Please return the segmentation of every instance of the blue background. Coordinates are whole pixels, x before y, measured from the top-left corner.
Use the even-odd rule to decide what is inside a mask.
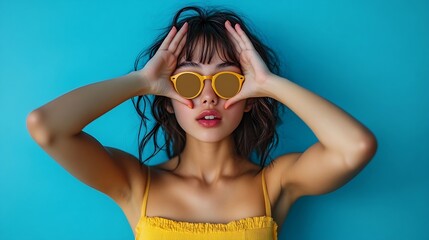
[[[302,198],[293,206],[280,234],[280,239],[429,239],[429,178],[427,172],[429,168],[428,140],[429,128],[429,83],[429,2],[421,0],[367,0],[355,1],[325,0],[275,1],[204,1],[204,5],[220,5],[231,8],[247,17],[249,24],[281,57],[282,75],[335,103],[371,129],[377,137],[379,145],[378,151],[373,160],[358,176],[337,191],[320,196]],[[0,128],[0,239],[132,239],[132,232],[120,208],[108,197],[79,182],[52,160],[30,137],[25,124],[26,115],[32,110],[65,93],[81,86],[122,75],[131,70],[137,53],[148,46],[171,20],[173,13],[190,1],[112,1],[18,0],[10,1],[0,0]],[[139,120],[129,100],[90,124],[84,129],[105,145],[117,147],[137,155],[137,129]],[[316,138],[306,125],[290,111],[283,115],[284,123],[280,128],[281,144],[273,155],[294,151],[302,151],[315,142]]]

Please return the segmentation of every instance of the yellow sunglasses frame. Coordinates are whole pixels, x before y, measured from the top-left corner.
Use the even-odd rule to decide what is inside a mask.
[[[219,72],[214,75],[210,75],[204,76],[199,74],[195,72],[185,71],[187,72],[182,72],[177,74],[170,77],[170,79],[173,83],[175,89],[180,95],[180,93],[177,89],[176,85],[176,81],[178,77],[184,74],[192,74],[198,77],[200,81],[200,88],[198,92],[195,96],[186,98],[187,99],[191,99],[195,98],[200,95],[203,89],[205,80],[212,80],[212,88],[218,96],[222,98],[223,99],[230,99],[226,97],[225,97],[220,94],[219,93],[215,87],[216,78],[221,74],[227,73],[235,75],[239,81],[240,86],[237,92],[237,93],[241,90],[243,83],[245,79],[243,75],[233,72],[229,71],[225,71]]]

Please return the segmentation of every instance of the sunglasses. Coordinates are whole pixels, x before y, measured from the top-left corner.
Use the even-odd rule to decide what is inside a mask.
[[[182,96],[187,99],[191,99],[195,98],[201,93],[204,86],[204,80],[212,80],[212,87],[216,94],[223,99],[227,99],[231,98],[237,94],[241,89],[242,85],[244,81],[244,76],[234,72],[227,71],[223,71],[211,76],[203,76],[197,73],[193,72],[182,72],[170,77],[170,80],[173,82],[175,90]]]

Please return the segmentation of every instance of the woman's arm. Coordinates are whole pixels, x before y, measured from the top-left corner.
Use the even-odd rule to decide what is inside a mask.
[[[141,171],[140,164],[136,158],[132,155],[114,148],[106,148],[90,135],[82,131],[84,127],[97,118],[131,97],[148,94],[160,95],[172,98],[191,106],[191,101],[183,98],[175,92],[169,79],[170,74],[174,71],[177,61],[177,57],[185,43],[187,26],[186,24],[178,31],[173,27],[154,56],[148,62],[143,69],[111,80],[107,80],[81,87],[62,96],[31,112],[27,118],[27,126],[31,135],[40,146],[70,173],[80,180],[98,190],[105,193],[120,204],[130,200],[136,188],[136,196],[143,189],[146,171]]]
[[[276,160],[283,169],[283,173],[281,179],[282,189],[287,189],[294,192],[297,196],[323,194],[336,189],[341,186],[349,180],[363,168],[374,155],[377,147],[376,139],[372,133],[364,126],[352,117],[332,103],[304,88],[284,78],[274,75],[270,75],[266,82],[266,90],[269,96],[279,101],[285,105],[304,121],[317,137],[319,141],[309,148],[303,153],[290,154],[280,157]]]
[[[85,183],[105,193],[117,201],[121,201],[128,197],[131,190],[131,175],[136,172],[131,170],[138,166],[138,161],[132,161],[133,156],[112,148],[105,148],[94,138],[82,130],[86,125],[126,100],[139,94],[145,94],[142,79],[139,72],[133,72],[124,76],[84,86],[65,94],[30,113],[27,119],[28,130],[33,138],[44,150],[70,173]]]
[[[255,49],[252,43],[245,33],[238,24],[233,27],[230,22],[226,21],[225,26],[238,53],[246,80],[241,91],[234,97],[225,102],[225,108],[240,100],[253,97],[271,97],[282,103],[294,112],[307,124],[317,137],[319,141],[302,153],[295,153],[282,156],[275,160],[274,168],[270,174],[280,185],[282,192],[296,199],[300,196],[326,193],[343,185],[362,169],[374,155],[377,147],[376,139],[370,131],[355,119],[330,102],[286,79],[275,75],[271,73]]]

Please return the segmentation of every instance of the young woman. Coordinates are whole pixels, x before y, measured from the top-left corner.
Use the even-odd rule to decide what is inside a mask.
[[[28,128],[35,141],[63,167],[81,181],[111,197],[123,210],[137,239],[276,239],[279,229],[293,203],[302,196],[323,194],[335,190],[351,179],[369,162],[376,150],[376,139],[367,128],[332,103],[278,75],[274,53],[249,32],[241,18],[227,10],[205,10],[198,7],[186,7],[177,13],[170,28],[149,50],[149,60],[142,69],[137,70],[138,58],[135,71],[123,76],[82,87],[65,94],[30,113],[27,119]],[[157,124],[143,139],[140,145],[139,158],[115,148],[104,146],[82,130],[86,125],[126,100],[138,96],[136,107],[145,125],[146,118],[140,108],[142,96],[155,95],[151,109]],[[277,103],[281,103],[297,114],[312,130],[319,141],[302,153],[289,153],[278,157],[265,166],[270,151],[276,144]],[[161,129],[165,137],[165,146],[170,159],[156,166],[142,165],[141,154],[151,139],[159,146],[156,136]],[[250,158],[254,152],[259,159],[260,165],[253,163]],[[183,12],[197,13],[180,18]],[[157,147],[150,157],[156,154],[160,147]]]

